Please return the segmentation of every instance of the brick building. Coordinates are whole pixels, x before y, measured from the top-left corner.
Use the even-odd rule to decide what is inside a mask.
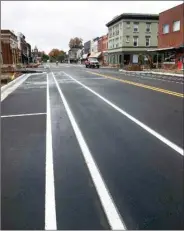
[[[177,6],[160,13],[159,16],[159,20],[158,39],[158,48],[164,48],[179,47],[184,45],[184,3]]]
[[[179,69],[182,69],[184,56],[184,3],[179,5],[160,13],[159,16],[158,37],[158,48],[150,51],[156,52],[161,56],[162,62],[162,67],[164,68],[168,68],[174,65],[177,65]]]
[[[2,63],[4,66],[9,65],[14,65],[18,63],[19,56],[18,43],[17,37],[12,31],[8,30],[4,29],[6,30],[1,30],[1,43],[2,59]]]
[[[108,47],[108,34],[106,35],[104,35],[99,38],[98,43],[98,52],[101,52],[100,60],[99,60],[102,66],[103,65],[108,65],[108,51],[107,53]]]

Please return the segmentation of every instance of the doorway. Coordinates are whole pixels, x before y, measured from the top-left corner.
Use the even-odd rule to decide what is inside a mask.
[[[126,65],[130,64],[130,56],[131,58],[130,54],[124,54],[124,64]]]

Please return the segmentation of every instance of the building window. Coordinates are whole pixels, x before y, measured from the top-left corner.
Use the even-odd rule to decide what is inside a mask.
[[[132,61],[134,64],[138,63],[138,55],[137,54],[133,54],[132,59]]]
[[[133,46],[136,47],[138,46],[138,36],[134,36],[133,39]]]
[[[173,32],[181,30],[180,29],[180,21],[174,21],[173,24]]]
[[[163,24],[163,34],[165,34],[169,33],[169,24],[165,24],[164,26]]]
[[[138,27],[139,23],[138,22],[134,22],[134,32],[138,32]]]
[[[146,32],[150,32],[151,30],[151,23],[146,23]]]
[[[128,20],[126,23],[126,28],[130,28],[130,22]]]
[[[130,36],[126,36],[126,43],[129,43]]]
[[[149,47],[150,45],[150,36],[146,36],[146,47]]]

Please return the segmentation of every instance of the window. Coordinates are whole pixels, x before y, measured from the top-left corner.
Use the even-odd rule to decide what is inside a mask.
[[[166,24],[164,25],[163,26],[163,34],[165,34],[169,33],[169,26],[170,25]]]
[[[119,39],[118,37],[115,41],[116,45],[115,46],[116,48],[119,47]]]
[[[138,36],[134,36],[133,39],[133,46],[136,47],[138,46]]]
[[[126,28],[130,28],[130,22],[128,20],[126,23]]]
[[[173,32],[181,30],[180,29],[180,21],[174,21],[173,24]]]
[[[134,22],[134,32],[138,32],[138,27],[139,23],[138,22]]]
[[[132,61],[134,64],[137,63],[138,63],[138,55],[136,54],[134,54],[132,58],[133,58]]]
[[[126,43],[129,43],[129,40],[130,36],[126,36]]]
[[[146,36],[146,47],[149,47],[150,45],[150,36]]]
[[[151,23],[146,23],[146,32],[150,32],[151,30]]]

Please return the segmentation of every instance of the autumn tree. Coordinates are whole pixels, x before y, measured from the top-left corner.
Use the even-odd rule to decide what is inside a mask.
[[[65,58],[66,57],[66,53],[62,50],[56,49],[52,49],[49,53],[50,60],[51,62],[55,61],[59,61],[62,62]]]
[[[82,48],[83,44],[83,40],[81,38],[75,37],[76,38],[71,38],[69,42],[69,45],[70,49],[73,48]]]
[[[54,49],[56,48],[52,49],[49,53],[49,56],[53,58],[59,57],[58,56],[60,52],[60,50],[58,49]]]

